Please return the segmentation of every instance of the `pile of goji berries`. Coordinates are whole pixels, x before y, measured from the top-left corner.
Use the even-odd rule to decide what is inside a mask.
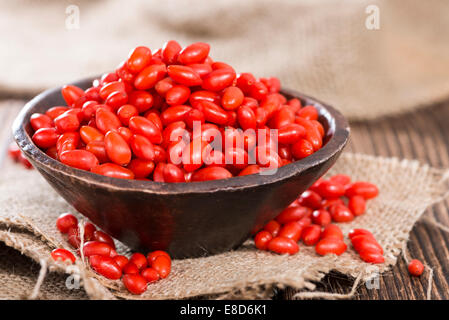
[[[33,167],[32,165],[24,155],[17,145],[16,143],[11,143],[8,148],[8,154],[12,160],[22,165],[27,169],[32,169]]]
[[[331,177],[327,180],[319,179],[315,183],[287,208],[279,214],[276,218],[265,225],[262,231],[258,232],[254,238],[256,247],[262,250],[269,250],[281,254],[296,254],[299,250],[298,240],[302,240],[306,246],[315,246],[315,251],[320,255],[333,254],[340,255],[345,252],[347,248],[342,230],[333,222],[340,223],[349,222],[358,216],[364,214],[367,200],[376,197],[379,189],[372,183],[359,181],[351,183],[351,177],[340,174]],[[365,262],[374,263],[384,263],[383,250],[369,231],[362,229],[354,229],[348,234],[354,248]]]
[[[322,147],[325,132],[314,106],[302,106],[299,99],[287,99],[280,91],[280,81],[276,78],[256,78],[250,73],[237,73],[231,66],[223,62],[214,62],[209,55],[210,48],[209,44],[198,42],[183,48],[175,41],[169,41],[153,54],[149,48],[142,46],[136,47],[114,72],[105,74],[86,90],[70,85],[63,86],[62,95],[68,106],[54,106],[44,114],[33,114],[30,120],[34,133],[33,142],[49,155],[67,165],[111,177],[130,179],[146,179],[162,182],[185,182],[221,179],[257,173],[268,168],[277,168],[310,155]],[[264,128],[265,134],[258,134]],[[268,129],[276,129],[275,134]],[[195,131],[195,124],[200,125]]]
[[[109,235],[99,230],[91,223],[87,222],[83,227],[84,232],[82,252],[89,262],[92,269],[106,278],[114,280],[122,279],[123,283],[130,293],[137,294],[142,294],[147,288],[147,284],[167,277],[171,270],[171,258],[167,252],[159,250],[151,252],[146,256],[140,253],[133,253],[129,259],[126,256],[117,254],[114,241]],[[56,226],[61,233],[67,234],[69,243],[75,248],[80,256],[81,245],[80,232],[77,218],[71,214],[66,213],[61,215],[56,222]],[[61,260],[73,263],[77,260],[74,255],[66,249],[59,248],[52,251],[52,256],[55,261]]]

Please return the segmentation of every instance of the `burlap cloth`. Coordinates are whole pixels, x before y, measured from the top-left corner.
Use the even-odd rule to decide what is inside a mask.
[[[244,0],[137,1],[63,0],[16,0],[1,2],[0,10],[0,92],[31,93],[113,69],[135,45],[148,45],[153,49],[158,48],[168,39],[176,39],[185,45],[197,41],[211,42],[213,59],[231,62],[239,72],[250,71],[259,76],[277,75],[287,86],[317,97],[336,106],[351,119],[369,119],[400,112],[437,102],[449,96],[449,10],[449,0]],[[369,15],[366,11],[367,5],[377,5],[380,10],[380,30],[368,30],[364,24]],[[79,5],[79,29],[69,30],[65,27],[67,5]]]
[[[414,224],[427,207],[441,198],[447,189],[448,173],[411,160],[402,160],[345,153],[329,173],[347,173],[357,180],[367,180],[377,184],[381,195],[368,203],[367,213],[348,224],[340,225],[345,233],[351,228],[358,227],[370,229],[385,251],[386,263],[375,266],[364,263],[351,248],[341,256],[317,256],[312,247],[301,246],[300,253],[292,256],[282,256],[257,250],[250,239],[237,250],[209,257],[174,261],[171,275],[165,279],[150,285],[146,293],[140,296],[129,295],[120,281],[109,281],[86,268],[79,258],[77,266],[68,266],[54,263],[50,256],[51,249],[58,247],[70,247],[55,227],[55,220],[60,213],[73,210],[52,190],[36,171],[27,171],[16,165],[7,164],[8,171],[0,177],[0,241],[31,258],[41,265],[40,276],[36,279],[38,267],[16,276],[14,269],[2,271],[2,264],[7,263],[5,257],[1,257],[0,268],[0,297],[10,298],[20,289],[22,297],[45,298],[86,298],[84,291],[93,299],[135,298],[144,299],[174,299],[206,295],[222,298],[269,298],[273,293],[273,288],[292,287],[296,289],[313,290],[317,281],[330,271],[334,270],[358,279],[367,279],[386,270],[394,264]],[[65,284],[69,274],[79,275],[82,286],[78,289],[68,289]],[[118,251],[126,253],[127,249],[120,243]],[[44,272],[48,269],[53,272],[46,278]],[[54,273],[68,273],[65,277]],[[32,287],[33,280],[39,284]]]

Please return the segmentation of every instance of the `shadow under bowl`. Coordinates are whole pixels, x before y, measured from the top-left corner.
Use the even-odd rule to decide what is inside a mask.
[[[257,174],[221,180],[189,183],[164,183],[149,181],[127,180],[106,177],[69,167],[49,157],[34,144],[31,138],[33,132],[29,122],[31,115],[36,112],[43,113],[52,106],[65,104],[60,92],[60,87],[43,92],[27,103],[16,119],[13,126],[14,137],[21,150],[37,170],[60,195],[78,211],[110,235],[136,250],[166,250],[175,258],[189,258],[214,254],[237,248],[252,234],[262,228],[264,224],[275,217],[333,165],[347,142],[350,130],[347,121],[337,110],[315,99],[292,90],[285,89],[281,92],[289,98],[299,98],[304,105],[314,105],[319,113],[319,119],[325,128],[324,146],[311,156],[279,168],[274,175],[261,175]],[[93,79],[84,79],[73,84],[85,89],[90,86]]]

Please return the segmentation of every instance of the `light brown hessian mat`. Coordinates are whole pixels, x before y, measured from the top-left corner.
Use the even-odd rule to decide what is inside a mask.
[[[350,119],[370,119],[385,115],[402,112],[424,105],[429,105],[449,97],[449,42],[446,37],[449,32],[449,1],[445,0],[247,0],[192,0],[150,1],[128,0],[95,1],[89,0],[49,0],[43,1],[18,0],[2,2],[0,13],[0,57],[0,92],[31,93],[111,70],[126,57],[130,49],[137,45],[146,45],[153,49],[160,48],[167,39],[177,39],[183,46],[196,41],[206,41],[212,44],[212,58],[231,63],[238,72],[253,72],[258,76],[278,76],[284,85],[316,97],[336,106]],[[65,27],[67,6],[74,4],[79,8],[79,29],[69,30]],[[370,14],[365,11],[370,4],[379,7],[380,30],[367,30],[365,23]]]
[[[449,174],[414,161],[346,153],[337,162],[328,174],[341,173],[349,174],[356,180],[366,180],[378,184],[380,191],[379,197],[368,203],[367,213],[348,224],[340,225],[345,233],[351,228],[358,227],[370,229],[385,251],[386,263],[374,267],[363,262],[349,246],[347,252],[339,257],[333,256],[320,257],[315,254],[313,249],[301,245],[300,253],[292,256],[282,256],[257,250],[250,239],[238,250],[209,257],[174,261],[171,274],[168,278],[150,285],[146,293],[140,296],[134,296],[127,293],[120,281],[109,281],[85,268],[80,258],[76,266],[55,265],[50,256],[50,251],[56,247],[70,247],[55,227],[55,220],[60,213],[73,210],[57,195],[35,171],[26,171],[17,166],[8,165],[9,173],[0,178],[0,241],[30,257],[42,266],[36,287],[32,290],[30,285],[23,286],[23,296],[35,298],[57,298],[60,291],[62,299],[84,297],[78,290],[72,289],[73,297],[65,285],[66,277],[45,276],[45,270],[79,275],[89,298],[100,299],[127,298],[132,299],[173,299],[207,295],[219,298],[269,298],[273,293],[273,288],[289,286],[297,289],[314,290],[314,282],[318,281],[332,269],[358,279],[367,279],[374,274],[385,271],[394,264],[404,245],[413,226],[427,206],[439,200],[448,188],[445,182]],[[15,269],[9,270],[11,277],[7,275],[8,269],[0,269],[0,297],[15,297],[14,293],[24,280],[13,276]],[[34,275],[23,275],[35,279],[38,272],[34,269]],[[118,251],[128,252],[121,244]],[[42,282],[41,293],[37,290]]]

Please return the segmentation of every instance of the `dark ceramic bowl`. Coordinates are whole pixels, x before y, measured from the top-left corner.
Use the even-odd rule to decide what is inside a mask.
[[[320,120],[326,132],[323,148],[307,158],[282,167],[273,175],[252,175],[221,180],[190,183],[163,183],[148,181],[126,180],[106,177],[69,167],[49,157],[31,141],[32,130],[29,121],[31,114],[38,112],[42,113],[52,106],[65,104],[58,87],[44,92],[26,104],[13,125],[14,138],[25,155],[48,182],[61,196],[77,210],[109,234],[136,250],[166,250],[175,258],[196,257],[218,253],[235,248],[287,206],[333,165],[347,142],[350,130],[347,122],[341,114],[333,108],[312,98],[291,90],[282,90],[286,96],[299,98],[305,104],[312,104],[319,110]],[[74,84],[85,89],[90,86],[92,79],[86,79]]]

